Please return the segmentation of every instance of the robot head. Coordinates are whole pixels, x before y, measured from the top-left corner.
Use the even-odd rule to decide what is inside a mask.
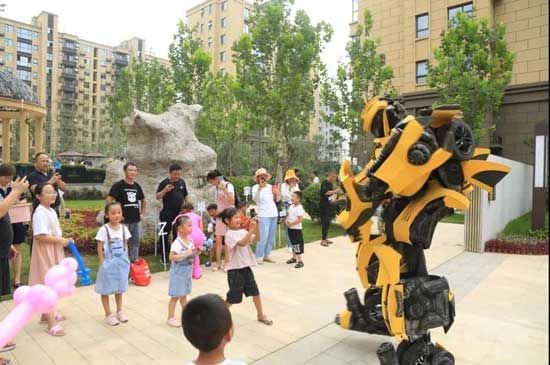
[[[361,115],[363,122],[363,130],[368,133],[372,133],[376,138],[380,138],[389,136],[392,129],[405,117],[406,111],[402,105],[390,98],[380,97],[375,97],[366,103]]]

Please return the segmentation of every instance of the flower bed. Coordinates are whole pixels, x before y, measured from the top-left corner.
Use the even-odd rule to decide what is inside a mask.
[[[79,250],[82,255],[97,255],[97,245],[95,239],[99,226],[96,221],[98,210],[73,210],[70,219],[60,219],[64,237],[73,238]],[[154,238],[149,236],[143,236],[140,242],[140,255],[149,255],[154,253]]]
[[[520,238],[507,237],[503,238],[491,239],[485,243],[485,252],[493,252],[510,254],[531,255],[548,255],[548,239]]]

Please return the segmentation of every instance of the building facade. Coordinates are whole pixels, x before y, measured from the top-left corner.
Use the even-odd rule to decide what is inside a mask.
[[[371,13],[373,18],[372,36],[380,40],[379,52],[385,56],[386,63],[392,66],[395,76],[393,83],[400,95],[405,106],[410,113],[431,105],[437,100],[436,93],[427,86],[428,63],[434,62],[433,52],[440,44],[442,32],[447,29],[452,18],[459,12],[464,12],[476,18],[486,17],[490,25],[502,23],[506,26],[505,38],[510,51],[515,53],[512,82],[507,88],[502,106],[496,121],[496,131],[483,142],[491,147],[493,153],[526,163],[533,163],[533,152],[530,143],[536,122],[548,122],[548,0],[419,0],[409,1],[387,0],[352,0],[352,20],[350,27],[353,35],[356,25],[363,21],[362,15],[367,8]]]
[[[201,40],[203,49],[209,53],[212,57],[211,70],[212,73],[220,72],[235,75],[236,70],[232,58],[233,53],[231,49],[234,42],[240,39],[241,35],[248,32],[248,27],[245,22],[252,12],[253,4],[242,0],[207,0],[193,7],[186,12],[187,20],[188,25],[192,28],[196,28],[197,37]]]
[[[78,142],[77,148],[97,152],[110,134],[110,118],[108,112],[108,98],[112,91],[116,77],[134,58],[146,61],[154,58],[146,52],[144,40],[136,38],[123,42],[118,46],[105,45],[82,39],[75,35],[60,32],[58,25],[58,15],[42,11],[38,16],[33,17],[31,23],[24,23],[10,19],[0,17],[0,68],[13,73],[30,86],[36,92],[42,105],[46,106],[47,110],[45,149],[55,153]],[[168,60],[158,59],[161,64],[168,65]]]

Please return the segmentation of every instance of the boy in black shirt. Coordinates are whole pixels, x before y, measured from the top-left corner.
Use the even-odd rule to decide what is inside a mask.
[[[128,239],[130,259],[132,262],[138,259],[139,255],[139,247],[141,232],[141,226],[140,222],[145,212],[146,205],[144,193],[142,189],[135,179],[138,173],[137,166],[133,163],[127,162],[124,167],[125,178],[117,182],[112,186],[106,199],[107,204],[113,201],[119,202],[122,207],[122,212],[124,219],[124,223],[130,232],[132,238]]]

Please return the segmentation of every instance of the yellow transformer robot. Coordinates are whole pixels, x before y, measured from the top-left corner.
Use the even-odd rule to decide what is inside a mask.
[[[382,365],[411,365],[415,364],[442,365],[454,365],[454,356],[439,345],[431,342],[429,329],[443,327],[445,334],[453,324],[455,313],[454,297],[446,278],[428,274],[423,250],[429,249],[437,223],[456,209],[467,210],[470,204],[467,195],[476,186],[491,192],[494,187],[510,170],[507,166],[488,161],[489,149],[475,147],[474,137],[470,128],[463,120],[459,107],[450,105],[422,110],[417,117],[409,115],[399,103],[389,98],[377,97],[367,102],[362,113],[363,130],[375,136],[373,154],[362,171],[354,175],[349,161],[344,161],[339,172],[342,189],[346,196],[346,207],[338,216],[338,220],[353,241],[357,241],[356,266],[362,286],[366,289],[362,303],[355,287],[345,292],[347,308],[336,316],[335,322],[344,328],[373,334],[393,336],[400,342],[396,350],[391,343],[383,343],[376,352]],[[373,216],[380,206],[384,230],[376,234],[372,234]]]

